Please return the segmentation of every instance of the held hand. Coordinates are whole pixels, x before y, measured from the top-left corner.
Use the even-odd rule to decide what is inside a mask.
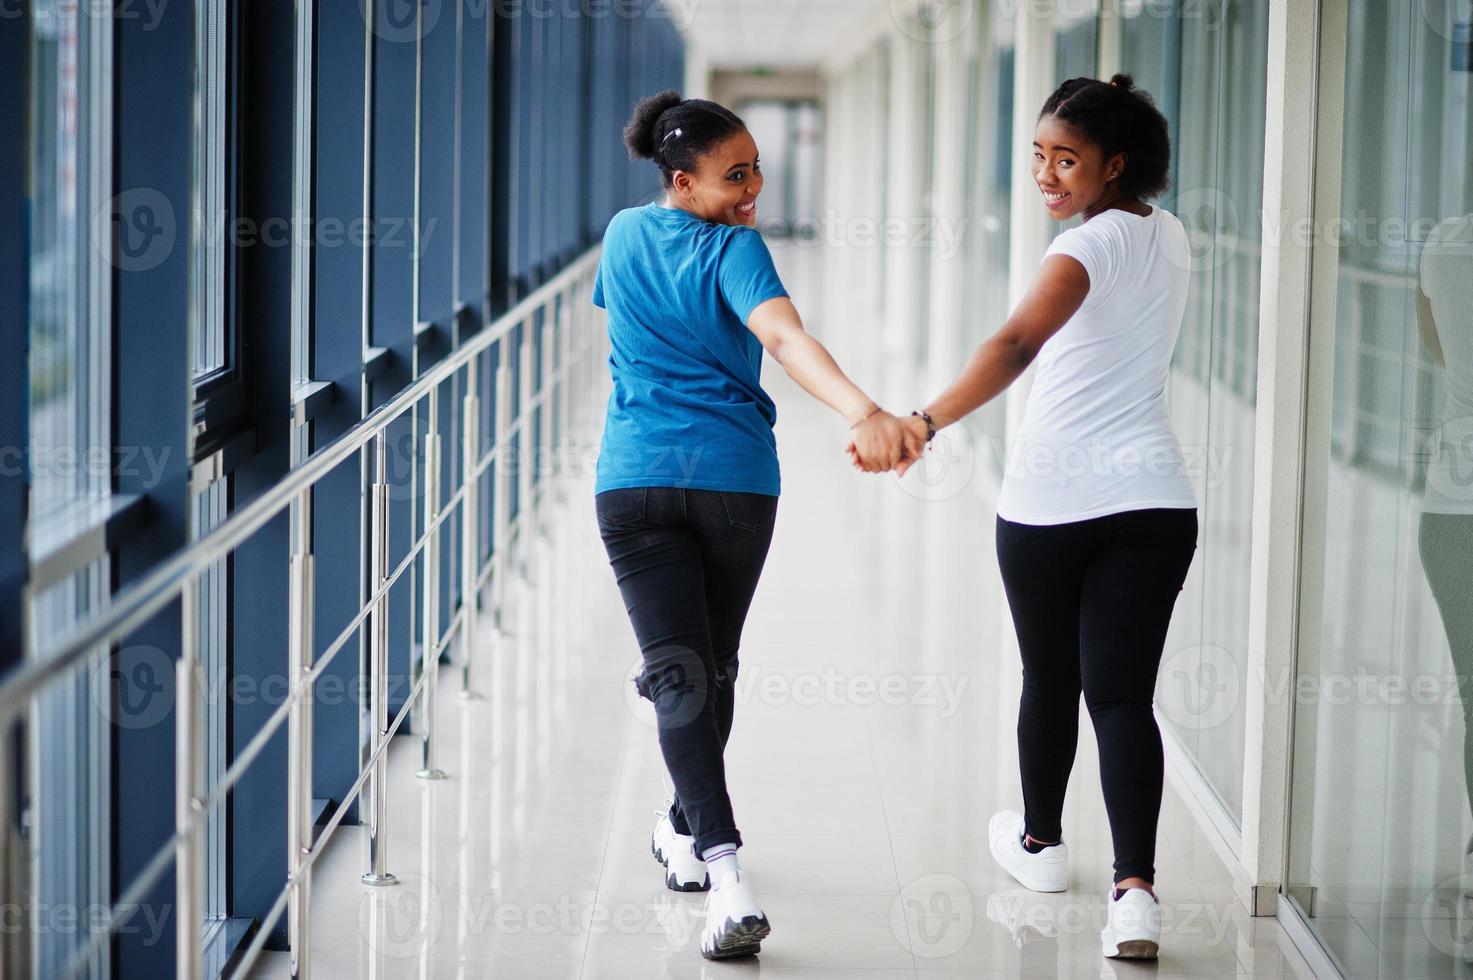
[[[902,477],[922,456],[926,448],[928,427],[924,419],[917,416],[911,416],[901,421],[903,433],[903,457],[896,467],[897,476]]]
[[[901,457],[894,469],[898,477],[902,477],[924,454],[927,443],[928,427],[923,419],[913,416],[908,418],[899,419],[902,429]],[[864,472],[865,468],[859,455],[855,442],[851,441],[846,447],[846,452],[850,455],[852,466]]]
[[[887,412],[881,411],[872,415],[854,427],[851,433],[852,439],[849,448],[856,468],[873,473],[885,472],[892,469],[900,462],[904,449],[904,430],[899,419]]]

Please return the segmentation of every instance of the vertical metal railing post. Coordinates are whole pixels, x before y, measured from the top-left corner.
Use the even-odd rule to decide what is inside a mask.
[[[495,442],[492,520],[492,596],[493,620],[498,641],[506,636],[504,609],[506,600],[506,581],[510,571],[508,555],[510,532],[510,494],[515,460],[512,456],[509,435],[511,425],[513,373],[509,365],[511,345],[509,332],[499,340],[498,365],[495,376]]]
[[[441,439],[438,429],[438,386],[429,390],[425,444],[424,503],[423,508],[426,537],[423,552],[423,595],[421,675],[423,679],[421,709],[423,713],[422,734],[422,765],[415,773],[418,778],[432,780],[445,778],[445,773],[437,767],[435,740],[440,629],[440,529],[431,530],[441,511]]]
[[[204,862],[201,775],[203,758],[203,723],[202,686],[199,681],[198,621],[198,580],[191,574],[181,587],[181,655],[176,665],[175,716],[175,815],[177,839],[175,849],[176,976],[190,980],[203,977]]]
[[[583,353],[587,343],[587,328],[591,321],[588,311],[589,294],[584,290],[579,301],[575,304],[574,313],[575,323],[572,333],[570,360],[571,414],[571,426],[581,447],[583,439],[583,403],[586,393],[586,383]]]
[[[598,368],[605,339],[600,331],[601,317],[594,307],[589,306],[584,309],[585,325],[580,338],[580,390],[587,394],[580,400],[580,426],[591,435],[596,413],[594,393],[600,390],[597,383],[599,379]]]
[[[309,680],[314,658],[315,582],[312,537],[313,489],[307,488],[293,500],[290,511],[288,695],[291,699],[288,716],[287,875],[290,886],[287,915],[289,977],[293,980],[306,980],[310,969],[310,867],[303,863],[313,844],[313,686]],[[297,0],[295,7],[293,114],[293,221],[296,229],[307,228],[313,216],[316,52],[315,3]],[[292,322],[292,385],[309,381],[314,320],[312,294],[315,258],[310,243],[299,234],[293,236],[291,290]],[[311,452],[311,424],[304,415],[293,422],[291,466],[299,466]]]
[[[463,482],[465,490],[462,503],[461,629],[462,668],[460,698],[471,699],[477,696],[472,680],[475,640],[479,626],[479,608],[480,546],[479,542],[480,484],[477,469],[481,455],[480,438],[479,361],[478,357],[468,362],[466,388],[463,410]]]
[[[576,380],[572,370],[572,338],[577,322],[577,311],[581,298],[579,283],[575,282],[568,291],[569,305],[563,327],[559,337],[559,396],[558,400],[559,446],[559,474],[565,477],[576,472],[576,467],[571,464],[575,457],[576,441],[572,419],[573,387]]]
[[[304,489],[292,505],[291,520],[293,540],[290,562],[289,669],[288,764],[287,872],[291,887],[288,909],[289,976],[294,980],[305,980],[309,971],[310,868],[303,864],[313,845],[312,785],[313,781],[313,687],[309,679],[314,657],[314,558],[312,546],[312,490]]]
[[[566,310],[565,293],[561,293],[553,298],[553,308],[543,317],[538,362],[538,389],[541,399],[538,428],[539,432],[537,455],[534,461],[538,488],[537,529],[540,535],[546,520],[548,495],[554,484],[555,467],[550,461],[555,459],[554,394],[555,375],[553,369],[557,328]]]
[[[536,434],[531,408],[536,394],[536,380],[534,376],[534,349],[536,345],[538,314],[534,310],[523,323],[523,333],[518,365],[518,405],[517,418],[520,423],[517,460],[518,495],[517,516],[517,555],[523,581],[527,578],[526,561],[534,516],[533,485],[531,460]]]
[[[388,669],[388,594],[379,596],[372,613],[369,641],[371,752],[377,753],[387,737],[388,723],[387,673]],[[387,871],[386,830],[387,751],[378,755],[364,789],[368,825],[369,869],[360,879],[365,884],[377,886],[397,883],[396,877]],[[387,448],[386,431],[381,430],[375,435],[370,540],[370,583],[375,591],[382,589],[388,576],[389,488],[387,480]]]

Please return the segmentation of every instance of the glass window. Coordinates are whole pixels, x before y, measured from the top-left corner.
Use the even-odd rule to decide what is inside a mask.
[[[964,265],[963,322],[966,330],[958,356],[963,359],[1000,327],[998,297],[1008,297],[1010,266],[1011,188],[1013,171],[1012,140],[1015,54],[1012,19],[996,4],[988,5],[986,17],[976,17],[977,38],[968,55],[966,109],[968,172],[964,187]],[[1006,398],[997,398],[977,411],[969,422],[983,451],[978,454],[1000,479],[1006,457]]]
[[[236,243],[231,233],[236,212],[232,185],[233,119],[237,91],[232,79],[235,5],[229,0],[197,0],[195,7],[195,51],[193,149],[194,242],[191,263],[191,302],[193,310],[193,378],[198,385],[196,398],[208,398],[216,380],[233,381],[236,362],[231,349]],[[195,642],[206,688],[203,724],[205,735],[204,780],[207,793],[223,776],[229,753],[229,721],[226,698],[229,621],[228,560],[222,558],[198,578]],[[205,880],[203,935],[206,949],[216,956],[227,915],[227,806],[218,806],[211,811],[204,830]],[[229,511],[229,475],[191,489],[190,540],[202,538],[224,521]]]
[[[194,172],[196,251],[192,269],[194,296],[193,375],[197,381],[231,365],[227,350],[228,324],[226,314],[227,259],[230,243],[228,233],[233,215],[228,202],[228,123],[227,110],[229,58],[228,51],[230,5],[224,0],[207,0],[196,4],[196,66]]]
[[[104,19],[80,15],[76,4],[58,0],[41,0],[35,8],[32,56],[31,191],[30,375],[31,519],[39,522],[108,491],[108,268],[117,229],[109,226],[109,101],[107,76],[109,27]]]
[[[1096,77],[1098,72],[1099,35],[1098,2],[1085,3],[1060,4],[1054,25],[1055,85],[1076,77]],[[1083,219],[1074,219],[1064,222],[1055,221],[1040,210],[1024,219],[1041,222],[1047,226],[1050,240],[1069,228],[1079,225]]]
[[[1473,665],[1473,305],[1473,136],[1473,111],[1463,5],[1343,0],[1321,52],[1321,115],[1315,224],[1315,298],[1311,324],[1310,442],[1307,449],[1299,633],[1294,687],[1294,753],[1287,892],[1331,956],[1350,975],[1376,977],[1465,976],[1473,951],[1473,826],[1473,738],[1466,713]]]
[[[63,0],[37,0],[32,19],[29,153],[31,178],[29,369],[30,539],[65,538],[95,522],[98,509],[88,505],[108,495],[110,465],[108,361],[110,262],[118,229],[110,223],[111,23]],[[105,671],[82,671],[37,696],[33,711],[31,808],[25,816],[33,832],[35,899],[39,907],[85,909],[107,901],[109,764],[106,713],[112,691]],[[33,635],[55,635],[82,619],[101,602],[109,587],[107,561],[98,561],[33,596],[31,611]],[[37,931],[34,959],[41,976],[61,976],[95,934],[87,929]],[[75,974],[86,978],[108,975],[105,942],[87,967]]]
[[[113,688],[106,659],[98,659],[99,666],[48,686],[34,701],[31,802],[26,818],[33,830],[35,902],[38,909],[83,909],[104,906],[109,899],[108,844],[110,708]],[[36,596],[32,606],[33,628],[39,636],[56,635],[82,620],[104,600],[107,577],[106,563],[100,561]],[[67,976],[71,965],[90,955],[89,965],[73,975],[94,980],[110,976],[105,936],[89,928],[53,929],[33,931],[36,977]],[[88,948],[92,940],[101,940],[95,948]]]
[[[1199,502],[1199,549],[1177,606],[1163,657],[1157,701],[1167,732],[1192,759],[1233,825],[1241,822],[1249,570],[1251,544],[1260,242],[1267,35],[1267,5],[1212,0],[1195,5],[1125,4],[1120,29],[1120,65],[1157,104],[1167,119],[1173,146],[1172,187],[1155,203],[1180,217],[1188,232],[1192,254],[1191,289],[1171,373],[1168,396],[1174,430],[1182,445]]]
[[[196,644],[207,686],[203,724],[205,733],[204,766],[205,792],[210,792],[222,780],[229,761],[228,698],[223,696],[228,675],[229,597],[227,585],[228,559],[221,558],[199,577]],[[221,805],[211,810],[205,829],[205,948],[211,948],[227,918],[227,808]],[[191,517],[196,540],[222,524],[228,515],[229,476],[213,481],[194,495]]]

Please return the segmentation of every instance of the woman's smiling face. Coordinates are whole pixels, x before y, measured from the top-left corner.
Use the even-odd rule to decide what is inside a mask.
[[[1086,141],[1077,130],[1053,116],[1045,116],[1038,122],[1033,147],[1033,176],[1043,195],[1045,206],[1050,216],[1058,220],[1065,220],[1081,213],[1097,213],[1101,205],[1119,196],[1113,182],[1124,169],[1125,154],[1121,153],[1107,160],[1099,147]]]
[[[756,143],[749,132],[741,130],[716,145],[700,158],[697,172],[676,171],[670,192],[671,202],[705,220],[718,224],[754,227],[757,219],[756,200],[763,188],[764,178],[761,172]]]

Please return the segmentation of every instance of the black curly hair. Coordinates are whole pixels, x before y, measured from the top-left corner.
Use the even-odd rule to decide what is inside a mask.
[[[1106,159],[1123,152],[1127,157],[1124,172],[1116,179],[1121,192],[1127,196],[1143,199],[1159,196],[1170,186],[1171,147],[1167,121],[1149,94],[1134,87],[1134,78],[1128,74],[1115,74],[1109,82],[1081,77],[1065,81],[1046,101],[1039,118],[1052,116],[1081,133],[1088,141],[1101,149]]]
[[[684,99],[675,90],[667,90],[639,101],[624,130],[623,139],[632,159],[653,159],[660,169],[665,185],[671,186],[675,171],[694,172],[698,167],[700,158],[724,140],[746,128],[744,122],[726,107],[703,99]]]

